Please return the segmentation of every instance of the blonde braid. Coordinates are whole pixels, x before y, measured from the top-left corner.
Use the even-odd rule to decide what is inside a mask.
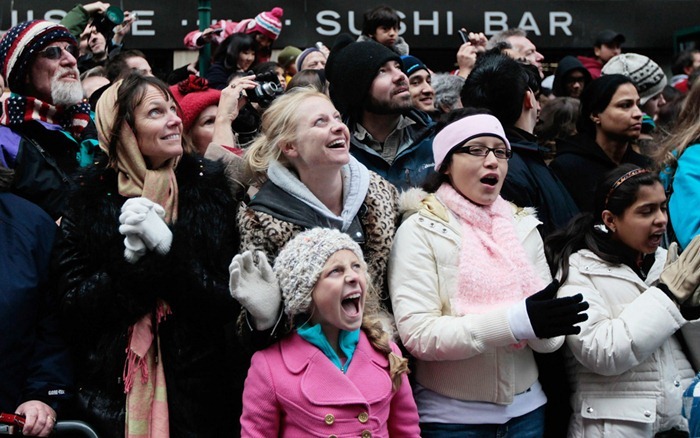
[[[408,360],[394,353],[391,347],[391,332],[393,324],[391,317],[382,307],[376,290],[371,283],[369,275],[367,273],[367,295],[364,312],[362,327],[371,345],[377,350],[387,355],[389,362],[389,372],[392,383],[392,388],[394,392],[398,391],[402,382],[402,374],[409,372],[408,365]]]

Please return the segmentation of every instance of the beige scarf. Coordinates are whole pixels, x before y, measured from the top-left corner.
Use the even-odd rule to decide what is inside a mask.
[[[169,421],[166,384],[158,334],[158,324],[172,311],[166,302],[158,300],[156,307],[151,313],[145,315],[129,329],[129,339],[123,377],[126,395],[126,415],[125,434],[126,438],[147,437],[169,437]],[[115,133],[117,98],[122,81],[118,81],[106,90],[98,101],[96,111],[96,122],[100,148],[109,154],[109,142],[113,135],[118,135],[116,151],[117,155],[118,191],[120,195],[131,198],[141,196],[161,205],[166,211],[165,221],[173,224],[177,218],[178,188],[174,170],[179,158],[169,159],[161,168],[153,170],[148,168],[141,152],[134,133],[128,123],[122,123]]]

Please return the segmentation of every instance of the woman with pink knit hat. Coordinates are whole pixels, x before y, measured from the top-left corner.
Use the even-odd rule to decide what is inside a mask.
[[[540,223],[531,209],[518,208],[499,197],[512,153],[509,142],[498,119],[473,109],[453,111],[453,120],[438,133],[433,142],[435,177],[427,186],[434,194],[406,194],[403,199],[404,221],[397,231],[389,262],[389,290],[399,335],[407,351],[415,358],[414,393],[420,418],[421,434],[424,438],[452,436],[542,437],[546,397],[539,382],[533,351],[553,352],[563,344],[565,335],[580,331],[575,325],[588,317],[583,312],[588,306],[580,295],[561,299],[554,298],[559,285],[552,280],[537,227]]]
[[[278,37],[282,29],[282,23],[283,9],[279,7],[275,7],[271,10],[261,12],[253,18],[249,18],[236,22],[228,20],[219,20],[203,31],[196,30],[188,33],[184,39],[184,43],[187,48],[195,50],[200,48],[207,43],[221,44],[226,38],[235,33],[243,33],[253,35],[259,48],[256,53],[256,63],[260,63],[269,61],[271,56],[271,45]],[[218,29],[224,29],[219,32]]]

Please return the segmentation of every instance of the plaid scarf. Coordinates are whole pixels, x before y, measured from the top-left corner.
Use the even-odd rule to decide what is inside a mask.
[[[155,311],[146,315],[129,329],[129,344],[126,350],[127,355],[123,375],[126,404],[125,438],[169,438],[169,416],[167,400],[167,389],[157,327],[171,312],[169,305],[159,299]]]
[[[83,132],[90,122],[90,104],[83,102],[68,107],[51,105],[33,97],[20,95],[12,93],[4,102],[2,114],[0,117],[0,124],[11,127],[30,121],[35,120],[44,122],[60,126],[67,132],[71,134],[79,143],[82,140]]]

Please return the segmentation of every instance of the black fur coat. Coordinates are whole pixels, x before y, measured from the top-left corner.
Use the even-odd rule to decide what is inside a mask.
[[[184,155],[176,170],[179,192],[178,221],[170,226],[173,233],[172,248],[165,257],[150,251],[134,264],[124,261],[124,236],[118,233],[120,208],[126,199],[117,193],[117,173],[101,164],[95,165],[78,178],[80,187],[70,195],[55,255],[61,279],[59,287],[62,318],[71,336],[76,366],[77,395],[76,414],[82,419],[99,428],[100,436],[123,436],[125,399],[122,380],[129,327],[154,309],[157,297],[171,305],[172,313],[158,327],[167,387],[171,437],[238,436],[242,389],[250,359],[236,341],[234,325],[240,306],[229,296],[227,268],[238,246],[238,234],[235,221],[236,201],[232,198],[220,163]]]

